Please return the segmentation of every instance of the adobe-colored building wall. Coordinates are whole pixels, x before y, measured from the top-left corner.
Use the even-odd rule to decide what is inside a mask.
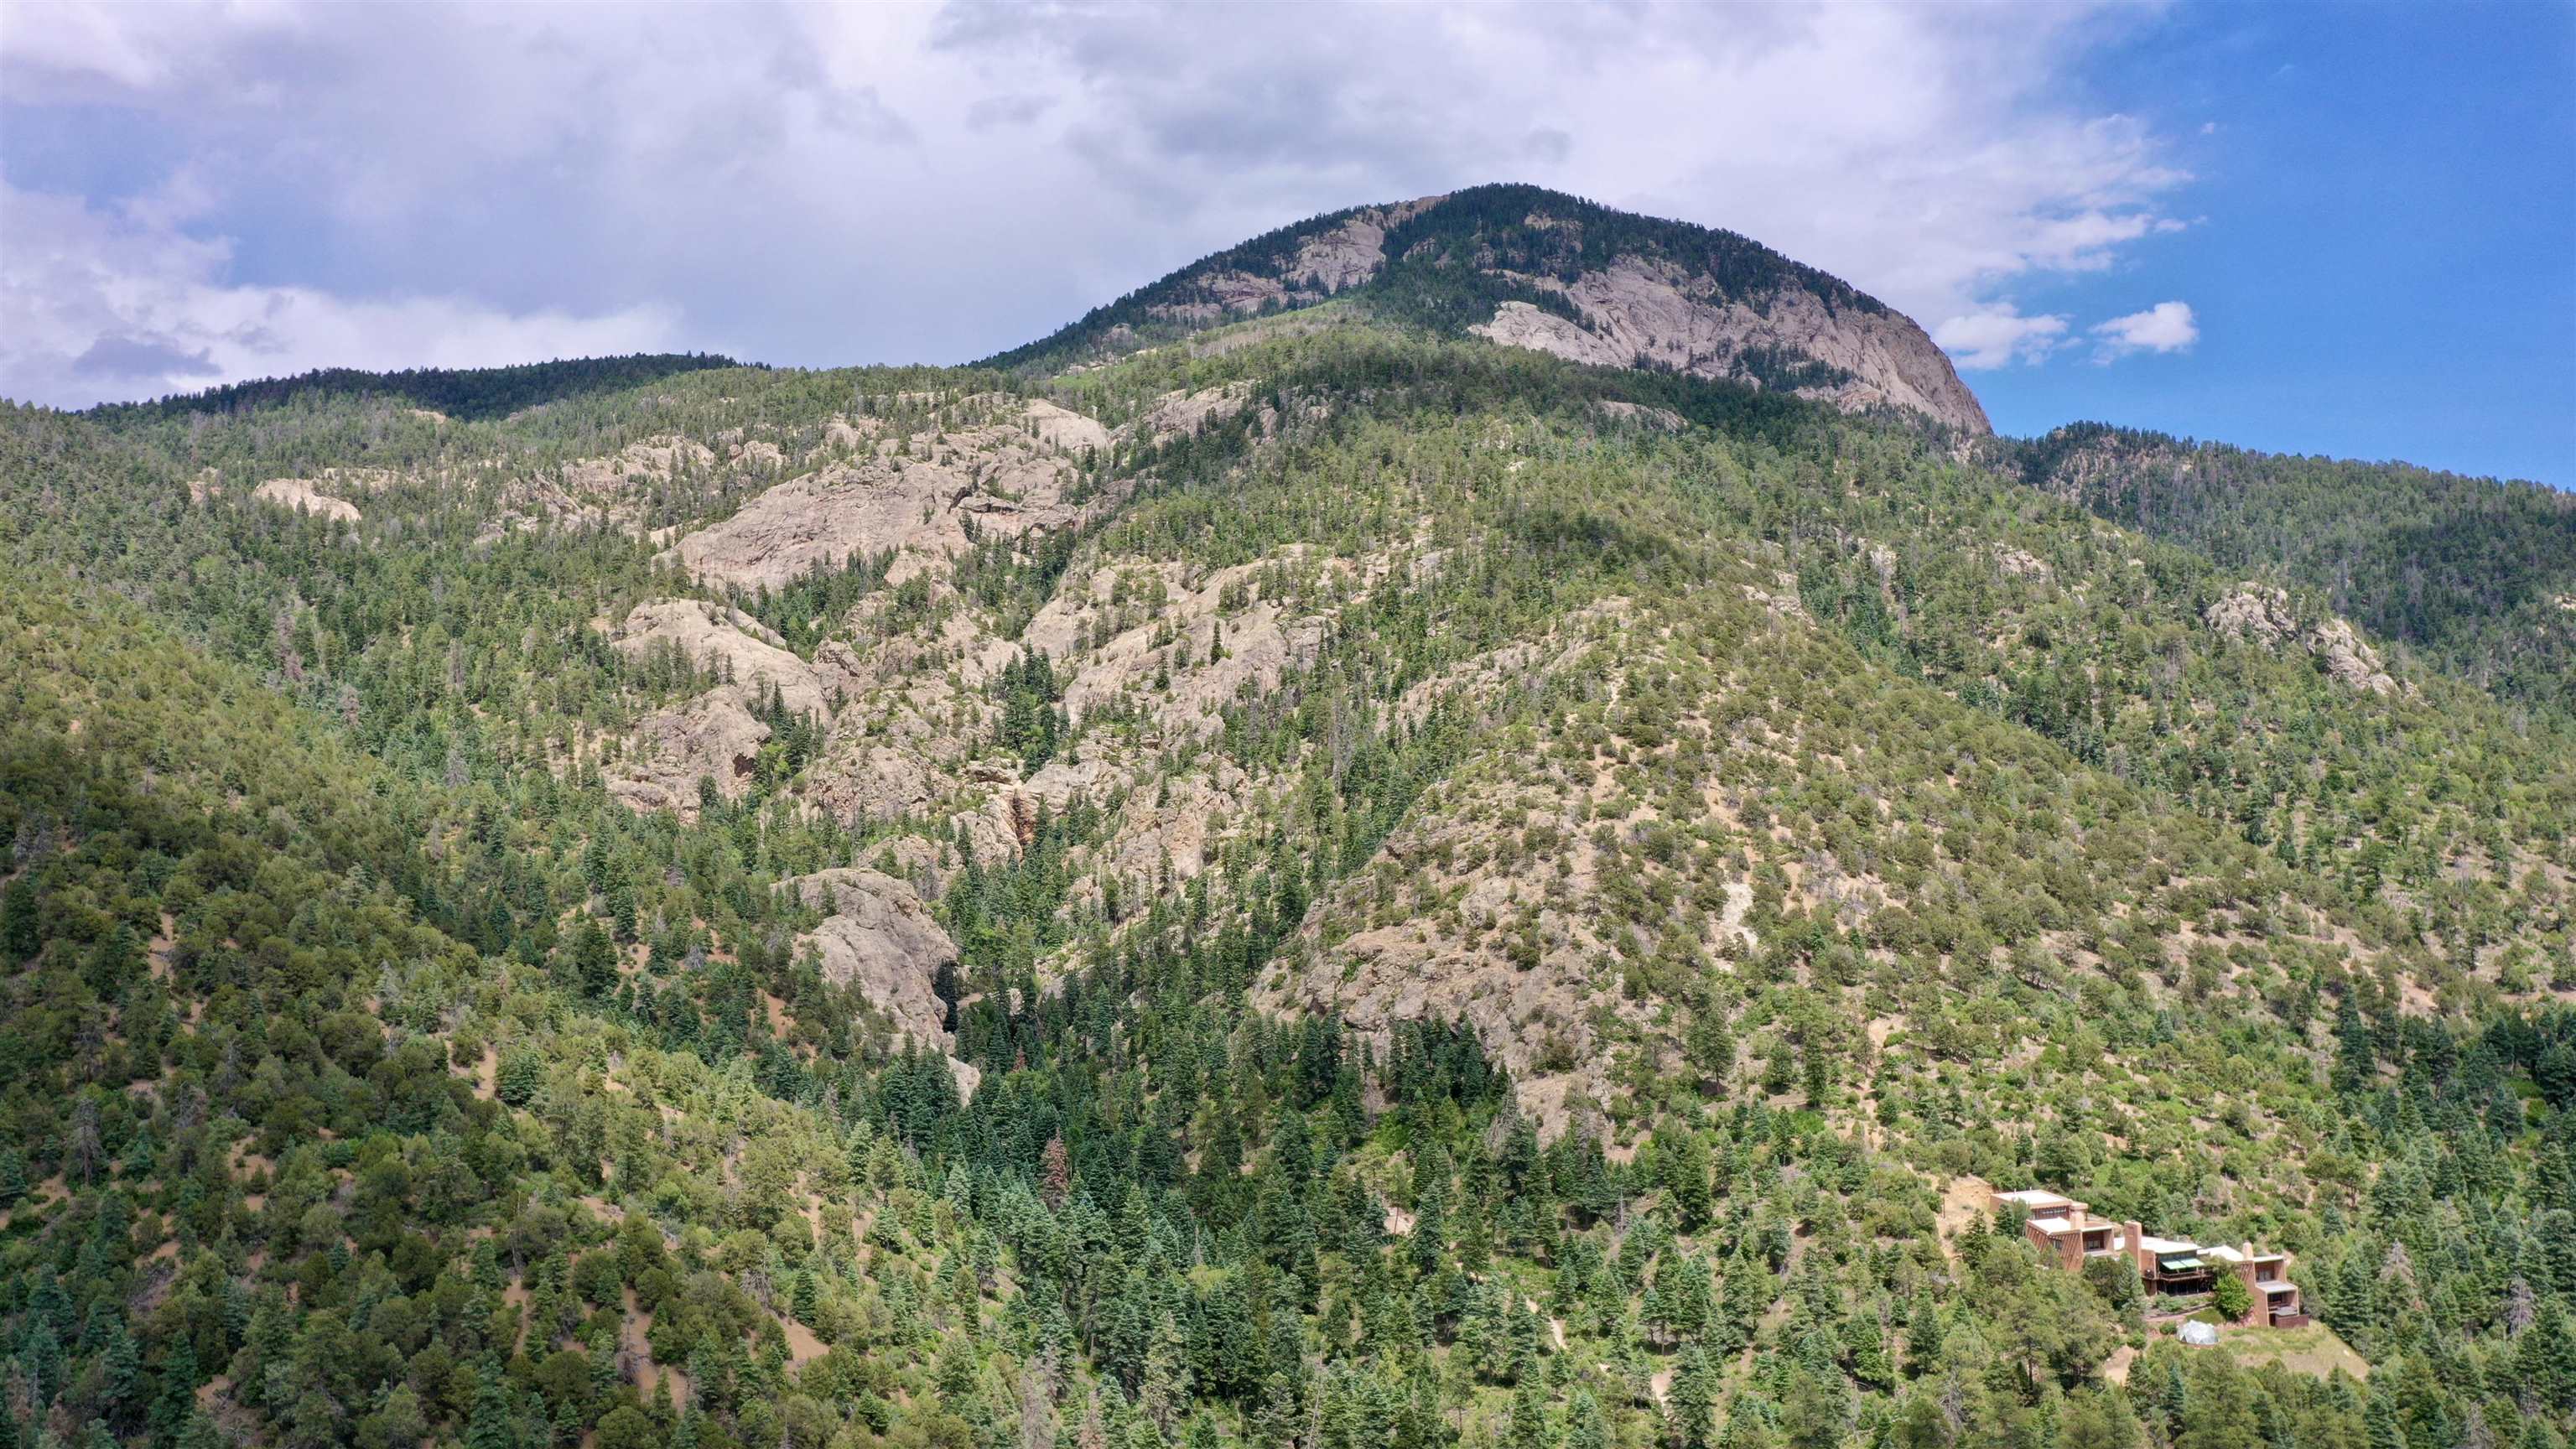
[[[2257,1284],[2255,1263],[2248,1261],[2241,1261],[2232,1265],[2230,1269],[2251,1297],[2252,1303],[2247,1312],[2236,1321],[2240,1326],[2266,1326],[2269,1322],[2270,1299]]]
[[[2054,1258],[2061,1269],[2081,1272],[2084,1260],[2083,1238],[2084,1226],[2079,1220],[2068,1233],[2053,1236],[2038,1226],[2035,1220],[2024,1224],[2025,1239],[2043,1252]]]
[[[2042,1252],[2054,1256],[2059,1256],[2056,1241],[2038,1225],[2034,1219],[2024,1222],[2024,1234],[2027,1241]]]

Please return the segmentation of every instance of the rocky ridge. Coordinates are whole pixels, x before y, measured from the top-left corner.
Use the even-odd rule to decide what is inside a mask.
[[[262,482],[253,491],[253,496],[262,501],[319,518],[342,522],[357,522],[361,517],[361,510],[348,500],[323,492],[328,482],[297,478],[277,478]]]
[[[1342,215],[1298,241],[1294,252],[1240,265],[1212,265],[1191,276],[1182,289],[1186,299],[1154,302],[1145,309],[1153,317],[1202,324],[1270,307],[1311,305],[1373,278],[1385,267],[1387,231],[1437,206],[1447,197],[1435,195],[1389,206],[1365,207]]]
[[[665,557],[706,583],[745,589],[779,587],[817,567],[839,568],[879,552],[894,557],[888,577],[899,583],[931,558],[957,555],[981,537],[1008,537],[1079,522],[1086,510],[1075,498],[1082,454],[1109,444],[1109,432],[1095,421],[1047,402],[984,397],[960,401],[961,423],[902,433],[875,417],[841,419],[829,435],[847,456],[764,491],[730,517],[681,536]]]
[[[1187,266],[1050,338],[995,360],[1007,364],[1111,357],[1251,315],[1310,307],[1341,296],[1413,321],[1426,307],[1442,327],[1592,365],[1654,368],[1789,392],[1849,411],[1883,407],[1910,411],[1971,439],[1992,433],[1980,404],[1921,326],[1846,285],[1730,232],[1616,213],[1574,197],[1525,186],[1486,186],[1322,216]],[[1452,316],[1462,281],[1466,295],[1490,297],[1471,317]]]

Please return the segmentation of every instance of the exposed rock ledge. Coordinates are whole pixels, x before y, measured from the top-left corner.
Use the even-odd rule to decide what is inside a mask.
[[[346,500],[319,492],[313,480],[290,478],[266,480],[257,486],[252,495],[258,499],[320,518],[355,523],[361,516],[360,509]]]
[[[687,657],[694,666],[719,674],[725,681],[762,691],[775,688],[787,710],[799,714],[829,714],[837,691],[834,682],[788,649],[774,632],[741,611],[696,600],[663,600],[637,605],[616,633],[614,644],[623,653],[638,657],[661,645]]]
[[[962,400],[956,411],[970,419],[893,438],[874,417],[835,423],[832,436],[851,456],[765,490],[729,517],[682,537],[661,557],[706,582],[746,589],[783,587],[818,566],[837,567],[880,553],[898,555],[888,577],[898,582],[928,561],[962,554],[980,537],[1012,537],[1079,522],[1088,510],[1069,499],[1081,476],[1075,460],[1112,440],[1098,421],[1042,401],[1026,402],[990,395]]]
[[[2406,692],[2385,669],[2381,658],[2346,619],[2330,616],[2301,632],[2291,599],[2283,589],[2247,581],[2208,606],[2203,617],[2208,627],[2272,651],[2293,640],[2319,660],[2330,677],[2354,692],[2386,696]]]
[[[1384,266],[1386,232],[1446,200],[1445,193],[1391,206],[1360,208],[1335,228],[1303,238],[1293,259],[1285,259],[1276,273],[1205,270],[1190,278],[1200,293],[1195,300],[1157,304],[1147,309],[1153,315],[1201,323],[1256,311],[1269,304],[1308,305],[1373,278]]]
[[[1587,273],[1569,285],[1544,276],[1518,279],[1563,294],[1583,319],[1579,322],[1521,301],[1504,302],[1492,320],[1469,329],[1499,344],[1546,352],[1581,363],[1616,367],[1655,366],[1707,378],[1761,383],[1753,361],[1768,352],[1795,354],[1846,373],[1846,381],[1795,388],[1795,393],[1850,411],[1886,404],[1911,409],[1964,433],[1982,436],[1992,431],[1981,407],[1939,349],[1915,323],[1893,311],[1830,306],[1811,291],[1791,286],[1748,300],[1726,300],[1713,279],[1635,257],[1621,257],[1605,270]]]
[[[954,1041],[944,1024],[945,1008],[934,987],[941,969],[958,961],[958,949],[908,882],[865,868],[834,868],[785,882],[807,905],[831,912],[815,929],[799,937],[798,950],[813,949],[826,982],[854,987],[888,1021],[899,1039],[945,1054],[953,1053]],[[978,1069],[950,1055],[949,1064],[962,1095],[971,1095],[981,1078]]]
[[[714,781],[721,795],[737,798],[747,786],[760,750],[772,733],[755,713],[772,689],[789,712],[827,718],[834,712],[850,678],[848,650],[836,643],[826,645],[810,665],[785,648],[778,635],[742,611],[698,600],[658,600],[639,605],[615,628],[599,620],[617,650],[633,658],[666,649],[719,678],[715,686],[690,699],[655,711],[636,723],[633,748],[605,784],[612,796],[636,811],[675,810],[684,821],[696,818],[701,778]]]

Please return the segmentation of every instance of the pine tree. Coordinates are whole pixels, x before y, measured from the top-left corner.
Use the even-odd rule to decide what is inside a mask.
[[[465,1441],[468,1449],[519,1449],[517,1417],[507,1387],[496,1371],[487,1368],[478,1381],[471,1407]]]
[[[1943,1324],[1939,1310],[1927,1292],[1918,1292],[1908,1311],[1907,1320],[1906,1366],[1910,1375],[1920,1377],[1938,1367],[1943,1347]]]
[[[1518,1385],[1511,1399],[1505,1443],[1509,1449],[1555,1449],[1547,1411],[1547,1397],[1537,1377],[1533,1374]]]
[[[227,1442],[211,1415],[200,1408],[190,1412],[177,1438],[179,1449],[225,1449]]]
[[[39,917],[34,876],[22,876],[0,889],[0,958],[14,965],[35,956],[40,944]]]
[[[1728,1024],[1727,1002],[1714,985],[1704,983],[1692,994],[1690,1019],[1683,1038],[1683,1056],[1703,1083],[1722,1086],[1732,1073],[1738,1048]]]
[[[1061,1135],[1049,1137],[1042,1154],[1040,1172],[1040,1186],[1042,1199],[1051,1210],[1060,1210],[1068,1197],[1071,1185],[1071,1174],[1068,1154]]]
[[[2254,1399],[2244,1374],[2230,1359],[2216,1353],[2202,1353],[2192,1356],[2188,1393],[2181,1416],[2181,1431],[2175,1438],[2175,1449],[2258,1449],[2263,1441]]]
[[[1685,1347],[1670,1386],[1669,1400],[1675,1435],[1683,1449],[1710,1449],[1714,1442],[1716,1386],[1713,1371],[1705,1351],[1697,1343]]]
[[[1844,1327],[1843,1336],[1852,1378],[1865,1389],[1883,1391],[1893,1386],[1895,1375],[1887,1354],[1877,1318],[1873,1313],[1863,1312],[1850,1319]]]
[[[2071,1394],[2059,1429],[2059,1449],[2144,1449],[2145,1435],[2124,1395],[2097,1389]]]
[[[608,934],[596,919],[585,918],[576,932],[570,956],[574,978],[582,991],[594,996],[603,994],[617,982],[617,952]]]
[[[1260,1402],[1251,1424],[1251,1442],[1260,1449],[1290,1449],[1297,1444],[1303,1415],[1296,1392],[1285,1375],[1273,1371],[1265,1382]]]
[[[141,1352],[120,1316],[110,1315],[106,1342],[99,1355],[103,1378],[102,1391],[105,1402],[121,1421],[130,1421],[140,1409],[144,1384],[144,1367]]]
[[[1598,1400],[1589,1388],[1577,1387],[1569,1398],[1567,1410],[1564,1449],[1610,1449],[1611,1441],[1610,1426]]]
[[[1146,1415],[1163,1434],[1170,1435],[1187,1409],[1192,1382],[1187,1356],[1188,1345],[1173,1315],[1166,1311],[1156,1318],[1146,1353],[1140,1388],[1140,1400]]]
[[[27,1334],[20,1352],[20,1363],[27,1380],[32,1403],[39,1410],[49,1407],[62,1384],[64,1367],[62,1349],[53,1324],[39,1317]]]
[[[2384,1393],[2372,1392],[2364,1411],[2364,1433],[2368,1449],[2409,1449],[2407,1437],[2402,1428],[2393,1398]]]

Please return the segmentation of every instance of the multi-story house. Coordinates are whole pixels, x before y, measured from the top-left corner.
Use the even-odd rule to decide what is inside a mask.
[[[2213,1291],[2221,1274],[2232,1274],[2247,1288],[2252,1306],[2238,1322],[2243,1326],[2297,1327],[2308,1323],[2298,1289],[2288,1278],[2289,1254],[2258,1251],[2249,1243],[2236,1246],[2206,1245],[2148,1235],[2138,1221],[2107,1222],[2092,1217],[2086,1203],[2041,1188],[1994,1193],[1994,1211],[2016,1210],[2024,1215],[2023,1236],[2066,1271],[2081,1271],[2087,1259],[2128,1257],[2150,1295],[2186,1295]]]

